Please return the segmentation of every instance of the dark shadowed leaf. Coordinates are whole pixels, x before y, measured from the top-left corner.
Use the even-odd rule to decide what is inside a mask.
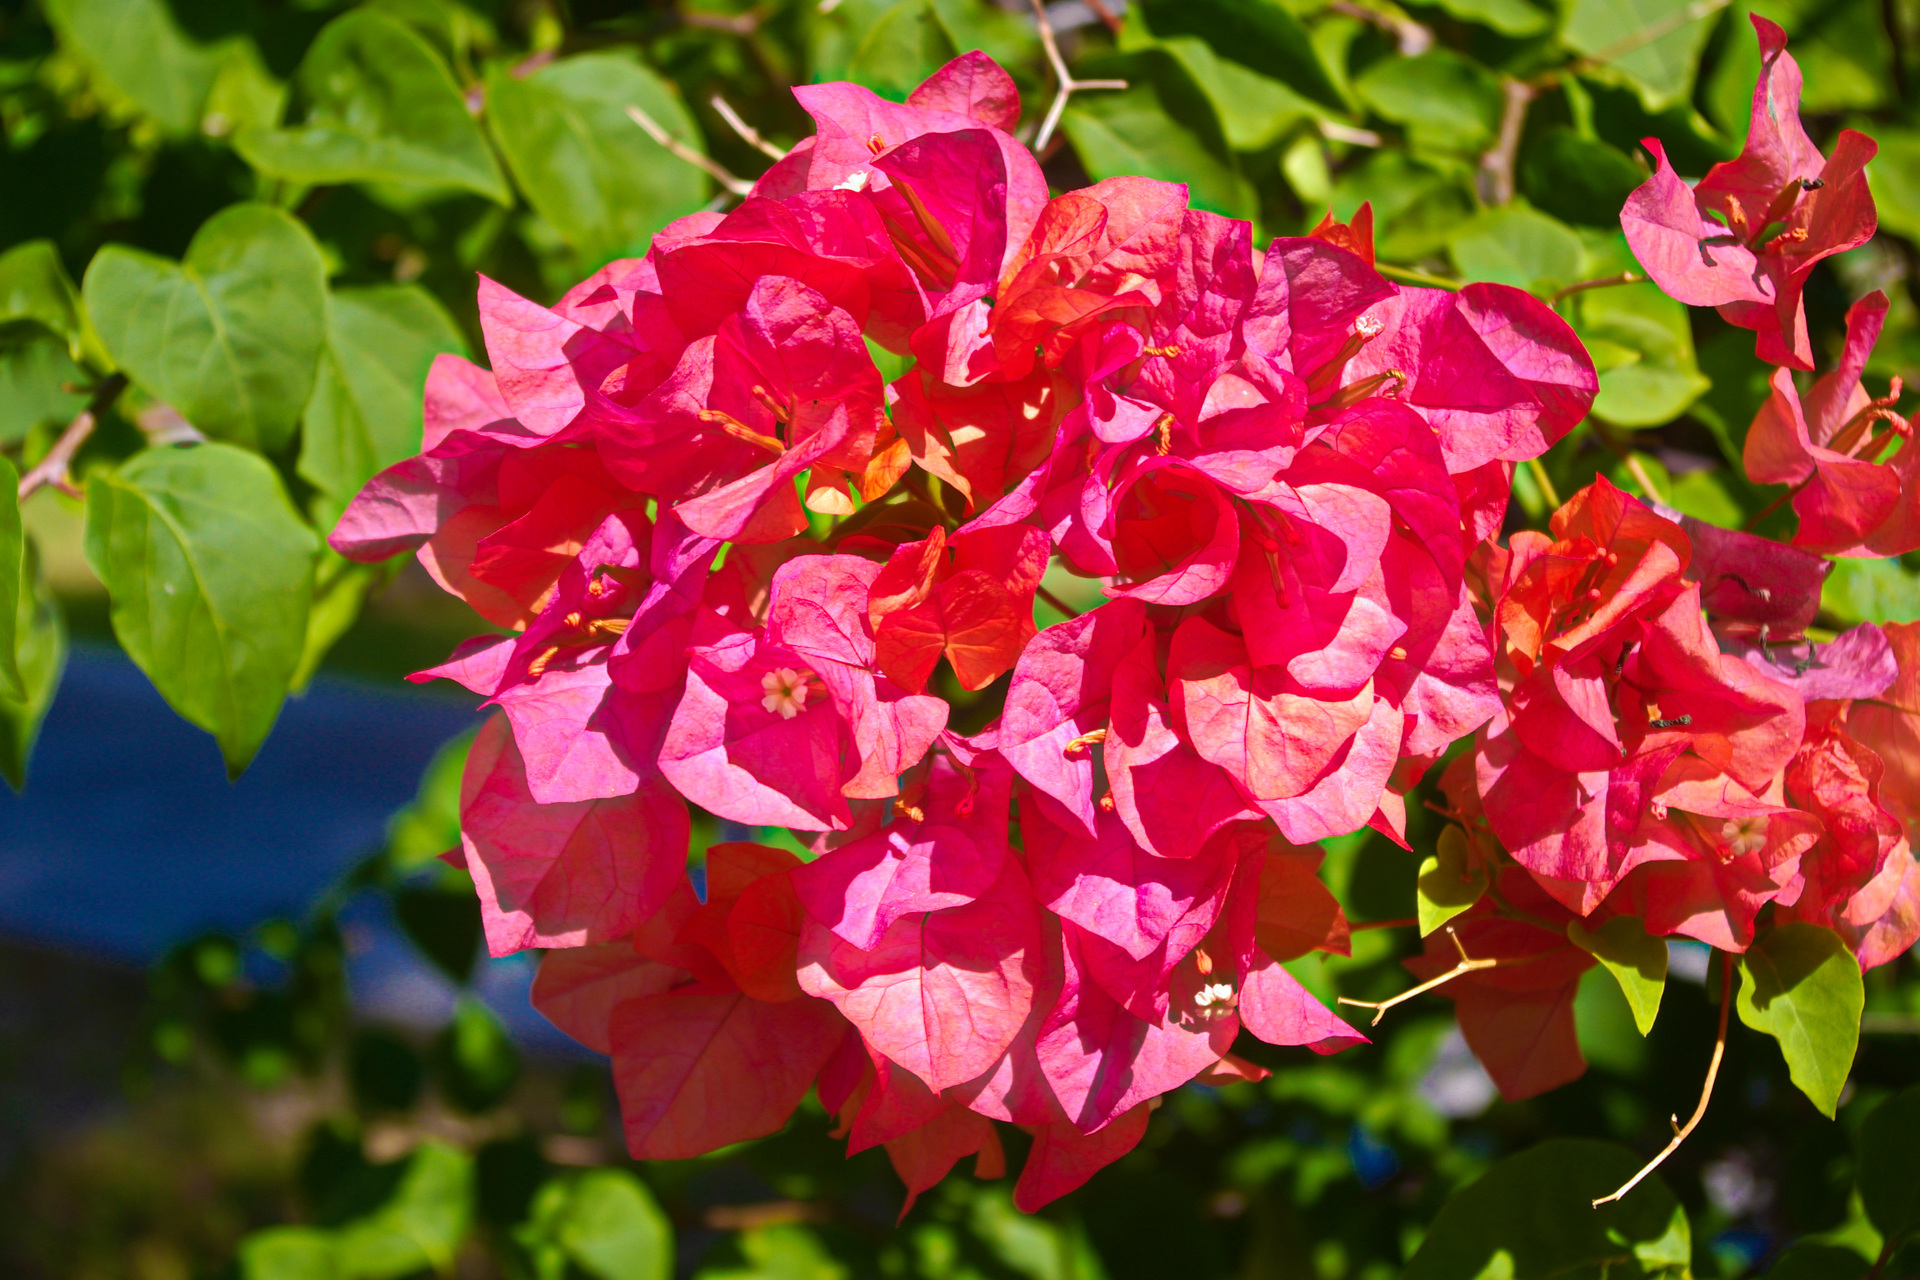
[[[1454,1195],[1441,1210],[1404,1272],[1404,1280],[1469,1280],[1496,1275],[1518,1280],[1594,1280],[1607,1276],[1685,1267],[1690,1257],[1690,1229],[1683,1209],[1658,1176],[1649,1177],[1624,1199],[1595,1209],[1589,1202],[1612,1191],[1639,1170],[1643,1158],[1622,1146],[1583,1139],[1552,1139],[1499,1162],[1481,1178]]]
[[[1879,1105],[1864,1121],[1858,1135],[1859,1160],[1857,1181],[1863,1206],[1875,1227],[1888,1239],[1901,1240],[1920,1232],[1920,1086],[1910,1087]]]
[[[1305,96],[1342,111],[1346,106],[1304,28],[1289,10],[1271,0],[1144,0],[1143,9],[1148,26],[1159,36],[1193,35],[1205,40],[1217,54],[1280,81]]]

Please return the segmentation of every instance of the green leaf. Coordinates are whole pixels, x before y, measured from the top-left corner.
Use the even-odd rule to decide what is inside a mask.
[[[1598,138],[1588,137],[1565,125],[1554,124],[1529,132],[1515,166],[1518,190],[1537,208],[1569,223],[1618,229],[1620,209],[1629,195],[1646,177],[1641,167],[1626,154]]]
[[[1883,1102],[1867,1116],[1859,1131],[1857,1185],[1868,1219],[1888,1239],[1898,1242],[1920,1232],[1920,1086],[1912,1086]]]
[[[1643,279],[1641,283],[1585,290],[1572,299],[1569,318],[1593,354],[1601,385],[1592,412],[1602,420],[1624,427],[1660,426],[1684,413],[1712,384],[1699,368],[1687,308]],[[1590,278],[1610,277],[1630,269],[1644,276],[1617,233],[1595,247],[1582,270]]]
[[[1158,42],[1158,46],[1179,61],[1212,104],[1229,145],[1236,151],[1259,151],[1274,143],[1302,120],[1319,110],[1283,83],[1247,69],[1242,64],[1219,57],[1204,41],[1191,37],[1173,37]]]
[[[739,1246],[749,1265],[744,1268],[715,1269],[702,1272],[702,1280],[846,1280],[847,1268],[836,1262],[811,1229],[797,1224],[778,1224],[746,1230],[739,1236]]]
[[[1784,1251],[1767,1273],[1767,1280],[1863,1280],[1870,1266],[1868,1260],[1855,1250],[1830,1244],[1803,1241]]]
[[[39,426],[65,425],[86,405],[86,393],[67,389],[84,381],[85,373],[72,359],[65,344],[30,323],[0,324],[0,446],[15,443]]]
[[[1833,561],[1833,569],[1822,588],[1822,609],[1847,625],[1870,621],[1877,623],[1906,622],[1920,616],[1920,574],[1903,560],[1842,558]]]
[[[1578,280],[1584,251],[1579,237],[1556,219],[1520,205],[1508,205],[1489,209],[1458,229],[1450,241],[1451,254],[1458,269],[1466,279],[1505,284],[1544,296]]]
[[[672,89],[652,72],[625,55],[596,53],[560,59],[521,79],[498,67],[489,75],[487,121],[517,183],[533,206],[584,259],[596,261],[644,251],[652,234],[673,219],[698,210],[707,200],[707,178],[657,144],[625,112],[628,104],[640,107],[670,134],[690,146],[699,146],[699,132]]]
[[[466,344],[455,324],[432,295],[415,285],[379,285],[339,289],[329,299],[326,338],[311,398],[304,414],[299,473],[332,499],[324,523],[329,525],[354,494],[379,471],[419,452],[422,440],[422,398],[426,375],[439,353],[466,354]]]
[[[1858,963],[1838,934],[1820,926],[1796,921],[1761,935],[1740,959],[1742,979],[1735,1009],[1744,1025],[1773,1036],[1779,1043],[1793,1082],[1831,1119],[1854,1060],[1864,1002],[1864,988]]]
[[[1441,251],[1457,226],[1475,212],[1474,198],[1456,169],[1438,167],[1415,160],[1398,148],[1379,148],[1337,174],[1334,183],[1334,213],[1348,221],[1363,201],[1371,201],[1375,217],[1377,254],[1391,262],[1415,262]]]
[[[1686,100],[1691,92],[1701,53],[1719,12],[1711,7],[1696,16],[1697,5],[1688,0],[1569,0],[1561,39],[1576,52],[1609,67],[1634,88],[1646,110],[1656,112]],[[1742,32],[1735,39],[1751,39]]]
[[[924,0],[898,0],[861,31],[847,67],[846,77],[896,101],[905,99],[912,89],[957,54],[953,44],[938,16]]]
[[[347,12],[328,24],[309,47],[295,79],[295,118],[286,129],[239,131],[235,147],[261,173],[303,184],[377,182],[471,190],[505,205],[512,201],[505,179],[454,78],[438,52],[408,26],[367,8]]]
[[[322,542],[314,577],[313,596],[300,660],[290,681],[290,692],[303,692],[328,652],[355,622],[379,571],[376,567],[348,562]]]
[[[1440,0],[1440,7],[1453,16],[1467,21],[1480,23],[1504,35],[1513,36],[1537,35],[1551,25],[1552,17],[1526,0]]]
[[[0,255],[0,324],[15,321],[32,321],[64,340],[72,362],[88,361],[104,367],[109,361],[88,321],[79,294],[51,241],[37,240],[15,246]]]
[[[41,571],[37,551],[30,537],[24,541],[24,561],[21,574],[22,586],[15,604],[14,642],[24,695],[18,699],[0,697],[0,774],[16,792],[23,787],[37,731],[58,689],[65,662],[67,644],[65,628],[54,596]]]
[[[336,1234],[342,1276],[351,1280],[392,1280],[426,1268],[448,1272],[470,1222],[473,1208],[473,1159],[463,1151],[435,1142],[425,1142],[414,1151],[392,1197],[374,1213],[340,1228]]]
[[[239,775],[273,725],[301,654],[306,633],[315,536],[296,514],[271,467],[257,456],[227,445],[213,443],[143,452],[115,472],[97,469],[88,480],[86,558],[108,590],[114,631],[123,648],[182,717],[215,735],[231,776]]]
[[[1150,29],[1161,37],[1187,35],[1200,37],[1219,55],[1281,82],[1304,96],[1343,112],[1347,107],[1304,27],[1289,10],[1273,0],[1143,0],[1142,13]]]
[[[1663,940],[1648,935],[1641,920],[1628,916],[1616,916],[1591,931],[1578,920],[1570,921],[1566,929],[1571,942],[1593,955],[1620,985],[1641,1036],[1648,1034],[1658,1014],[1667,973],[1668,951]]]
[[[434,1043],[433,1055],[443,1094],[458,1107],[475,1114],[490,1109],[501,1101],[519,1076],[519,1057],[511,1039],[487,1007],[469,995],[461,997],[452,1020]],[[477,927],[468,936],[467,956],[469,965],[481,938]],[[469,908],[477,926],[478,912],[471,893],[462,893],[458,900]]]
[[[240,1273],[244,1280],[346,1280],[339,1264],[339,1253],[333,1233],[311,1227],[282,1226],[255,1232],[241,1243],[239,1251]]]
[[[19,476],[12,462],[0,456],[0,701],[24,702],[26,694],[18,661],[18,641],[22,598],[31,591],[31,579],[26,577],[27,553],[17,496]]]
[[[1162,49],[1145,49],[1130,54],[1086,60],[1079,71],[1090,78],[1126,78],[1132,87],[1124,91],[1091,91],[1073,96],[1061,123],[1089,175],[1097,179],[1129,174],[1186,183],[1194,206],[1236,216],[1251,208],[1251,195],[1236,169],[1224,132],[1209,100],[1180,61]]]
[[[1497,1273],[1518,1280],[1597,1280],[1610,1274],[1633,1274],[1621,1264],[1637,1263],[1643,1271],[1685,1266],[1690,1256],[1690,1234],[1685,1212],[1660,1178],[1650,1176],[1621,1201],[1592,1208],[1591,1200],[1609,1194],[1641,1168],[1643,1158],[1619,1145],[1583,1139],[1552,1139],[1499,1162],[1481,1178],[1453,1195],[1439,1212],[1403,1274],[1403,1280],[1474,1280]]]
[[[81,57],[109,101],[128,105],[172,133],[192,133],[200,128],[204,104],[221,66],[222,52],[193,42],[183,34],[165,0],[46,0],[44,8],[64,47]]]
[[[535,1253],[556,1255],[556,1273],[569,1261],[596,1280],[669,1280],[673,1273],[673,1234],[668,1220],[644,1185],[625,1169],[598,1168],[571,1179],[555,1179],[540,1189],[520,1237]]]
[[[1382,117],[1406,126],[1414,149],[1477,154],[1490,145],[1497,131],[1505,99],[1498,79],[1484,67],[1446,48],[1437,48],[1414,57],[1382,59],[1367,70],[1354,84],[1359,97]]]
[[[203,432],[268,452],[284,447],[312,391],[326,324],[325,262],[307,229],[288,214],[263,204],[241,203],[222,209],[198,229],[181,264],[116,244],[97,253],[84,276],[82,294],[109,353],[144,389],[170,404]]]
[[[1920,132],[1876,125],[1872,132],[1880,150],[1867,169],[1868,183],[1876,204],[1879,224],[1884,229],[1911,240],[1920,241]]]
[[[386,858],[393,871],[404,874],[431,863],[438,855],[460,845],[460,788],[473,735],[469,731],[439,749],[425,771],[414,800],[389,822]]]
[[[1459,826],[1449,825],[1442,832],[1436,844],[1436,854],[1425,859],[1419,867],[1417,882],[1417,911],[1420,933],[1423,938],[1477,902],[1489,886],[1488,870],[1472,865],[1470,846]]]

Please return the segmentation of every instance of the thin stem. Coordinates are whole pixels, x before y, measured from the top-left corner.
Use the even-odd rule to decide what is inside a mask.
[[[1337,999],[1339,1003],[1357,1007],[1370,1008],[1376,1011],[1370,1025],[1378,1025],[1388,1009],[1442,985],[1466,973],[1498,966],[1502,962],[1497,958],[1473,959],[1468,956],[1453,927],[1449,925],[1445,930],[1460,956],[1460,961],[1454,968],[1382,1002],[1364,1001],[1342,996]]]
[[[96,428],[99,417],[128,384],[125,374],[115,373],[102,380],[96,387],[87,405],[70,423],[45,456],[19,480],[16,500],[23,502],[38,489],[49,484],[72,496],[79,496],[71,480],[69,468],[72,460]]]
[[[1068,620],[1081,616],[1081,611],[1073,608],[1060,599],[1056,594],[1043,585],[1038,585],[1036,589],[1036,595],[1051,607],[1062,614]]]
[[[1551,295],[1549,299],[1550,305],[1556,305],[1565,298],[1587,290],[1612,287],[1643,282],[1648,278],[1632,270],[1626,270],[1617,275],[1578,282],[1561,288]]]
[[[1387,13],[1350,0],[1333,0],[1328,9],[1377,27],[1395,37],[1398,52],[1403,56],[1417,56],[1432,47],[1435,38],[1432,30],[1406,16]]]
[[[1077,81],[1070,74],[1061,55],[1042,0],[1030,0],[1035,14],[1039,35],[1050,66],[1058,83],[1057,93],[1035,138],[1032,149],[1037,153],[1045,151],[1062,116],[1068,99],[1074,91],[1085,89],[1125,90],[1129,85],[1126,80],[1097,80]]]
[[[1748,520],[1742,527],[1743,531],[1753,531],[1764,521],[1783,507],[1809,484],[1814,477],[1810,475],[1806,480],[1794,485],[1779,495],[1763,509]]]
[[[1527,111],[1539,91],[1524,81],[1508,78],[1504,85],[1504,107],[1496,143],[1480,159],[1481,197],[1490,204],[1503,205],[1511,202],[1515,193],[1514,169]]]
[[[1637,453],[1629,452],[1624,459],[1627,469],[1652,502],[1659,503],[1663,501],[1654,483]]]
[[[788,152],[764,138],[757,130],[743,119],[720,94],[713,94],[709,103],[715,110],[738,135],[750,145],[776,161],[783,160]]]
[[[704,171],[730,193],[743,197],[752,191],[752,184],[737,177],[711,158],[676,139],[648,114],[637,105],[627,105],[626,114],[661,146],[680,159]]]
[[[1883,1245],[1874,1263],[1863,1280],[1879,1280],[1901,1237],[1897,1235],[1891,1235],[1883,1239]]]
[[[1663,502],[1659,492],[1638,456],[1631,448],[1614,436],[1605,422],[1597,417],[1589,416],[1594,434],[1606,448],[1617,456],[1651,502],[1658,503]]]
[[[1457,291],[1463,287],[1465,282],[1436,276],[1410,268],[1401,267],[1388,263],[1376,261],[1374,269],[1381,275],[1419,285]]]
[[[1410,917],[1377,921],[1350,923],[1349,932],[1357,932],[1369,930],[1411,927],[1418,926],[1418,919]]]
[[[1556,488],[1539,458],[1528,459],[1529,473],[1551,507],[1556,509],[1562,504]]]
[[[1104,0],[1086,0],[1089,6],[1097,17],[1108,29],[1116,37],[1122,33],[1122,20],[1108,6]]]
[[[1670,1117],[1670,1124],[1674,1124],[1674,1136],[1665,1148],[1628,1181],[1610,1195],[1593,1200],[1592,1204],[1595,1209],[1606,1203],[1620,1200],[1668,1158],[1696,1128],[1706,1113],[1726,1046],[1728,1022],[1732,999],[1731,992],[1733,966],[1730,957],[1722,953],[1722,987],[1719,1018],[1715,1045],[1698,1104],[1685,1126],[1678,1125],[1676,1117]]]

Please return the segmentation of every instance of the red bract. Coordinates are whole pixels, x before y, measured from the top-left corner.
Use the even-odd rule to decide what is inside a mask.
[[[1762,72],[1754,93],[1748,137],[1739,158],[1716,165],[1691,189],[1674,172],[1658,139],[1643,140],[1656,163],[1655,175],[1632,194],[1622,212],[1622,225],[1633,252],[1663,291],[1688,305],[1715,306],[1730,323],[1758,331],[1757,354],[1769,363],[1810,371],[1814,366],[1800,294],[1818,261],[1863,243],[1874,234],[1877,219],[1863,170],[1878,150],[1872,140],[1852,130],[1841,130],[1832,157],[1823,157],[1799,123],[1801,76],[1780,26],[1756,14],[1750,16],[1760,44]]]
[[[1482,753],[1525,794],[1487,814],[1526,865],[1606,890],[1638,862],[1698,862],[1640,827],[1674,760],[1695,761],[1778,808],[1767,778],[1800,744],[1799,697],[1761,672],[1807,623],[1796,603],[1752,663],[1711,651],[1678,529],[1600,484],[1542,537],[1475,554],[1502,522],[1511,470],[1568,433],[1594,398],[1593,364],[1550,307],[1512,288],[1402,289],[1374,271],[1368,218],[1255,250],[1251,225],[1191,208],[1182,186],[1120,177],[1050,198],[1036,159],[1011,136],[1019,99],[1004,71],[969,53],[896,105],[849,84],[797,90],[820,131],[777,163],[735,210],[685,217],[546,308],[485,281],[480,304],[493,373],[444,357],[429,380],[424,451],[366,486],[333,534],[341,553],[370,561],[407,549],[497,628],[434,669],[502,707],[471,750],[462,839],[492,950],[549,948],[534,997],[562,1029],[612,1056],[633,1155],[671,1159],[773,1132],[813,1088],[855,1149],[884,1145],[912,1200],[967,1154],[999,1176],[999,1121],[1034,1137],[1014,1198],[1026,1209],[1072,1189],[1141,1140],[1154,1099],[1191,1081],[1259,1080],[1266,1071],[1230,1053],[1236,1034],[1326,1053],[1363,1041],[1283,967],[1314,951],[1347,953],[1349,924],[1319,876],[1317,841],[1371,826],[1404,843],[1407,791],[1449,745],[1498,717]],[[1565,1076],[1564,994],[1586,959],[1475,916],[1462,926],[1503,957],[1553,955],[1459,992],[1476,1047],[1488,1046],[1476,992],[1503,993],[1545,1047],[1531,1058],[1485,1047],[1512,1092]],[[692,806],[727,823],[808,833],[811,858],[737,841],[705,849],[705,901],[687,879]],[[1851,689],[1885,665],[1867,638],[1812,654]],[[1095,579],[1104,601],[1041,631],[1034,601],[1084,598],[1047,575]],[[914,360],[885,387],[875,349]],[[1604,810],[1620,828],[1619,850],[1589,832]]]
[[[1670,768],[1686,757],[1705,763],[1756,795],[1764,791],[1798,745],[1803,721],[1801,698],[1739,658],[1721,655],[1700,611],[1699,588],[1680,578],[1690,549],[1682,531],[1601,479],[1554,515],[1555,542],[1536,534],[1515,535],[1511,550],[1486,559],[1508,705],[1478,739],[1477,783],[1492,829],[1509,851],[1569,908],[1586,915],[1647,853],[1634,838]]]
[[[1758,484],[1792,484],[1792,506],[1800,521],[1792,543],[1825,554],[1893,556],[1920,548],[1920,447],[1912,444],[1909,421],[1893,409],[1903,389],[1897,376],[1884,399],[1872,399],[1859,381],[1889,307],[1885,294],[1875,291],[1853,305],[1847,316],[1847,341],[1840,365],[1818,380],[1803,404],[1788,368],[1775,369],[1771,394],[1750,428],[1743,453],[1747,473]],[[1889,445],[1898,443],[1898,450],[1883,460]]]

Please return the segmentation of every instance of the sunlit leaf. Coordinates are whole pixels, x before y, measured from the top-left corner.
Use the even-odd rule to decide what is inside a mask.
[[[96,469],[88,481],[86,557],[108,590],[114,631],[123,648],[182,717],[214,734],[232,776],[242,771],[271,729],[305,640],[315,536],[295,514],[275,473],[261,458],[228,445],[213,444],[149,450],[115,471]]]
[[[1744,1025],[1774,1037],[1779,1043],[1794,1083],[1828,1116],[1832,1116],[1853,1064],[1864,1001],[1864,988],[1858,963],[1838,933],[1816,925],[1796,921],[1761,935],[1740,959],[1741,980],[1736,1009]]]
[[[470,189],[504,204],[511,199],[505,180],[450,71],[432,46],[406,26],[371,9],[357,9],[330,22],[309,47],[295,80],[295,116],[283,129],[241,130],[234,141],[244,157],[264,174],[306,184],[364,181]]]
[[[180,263],[119,245],[108,245],[95,256],[85,276],[82,295],[109,352],[143,389],[168,402],[201,431],[270,452],[285,444],[310,396],[325,332],[325,263],[304,225],[280,210],[245,202],[225,208],[201,226]]]
[[[1424,937],[1476,903],[1489,885],[1487,869],[1471,865],[1469,844],[1458,826],[1449,825],[1438,838],[1435,855],[1427,857],[1420,865],[1417,882],[1417,911],[1420,933]]]
[[[1568,937],[1578,946],[1592,954],[1617,981],[1631,1009],[1637,1029],[1643,1037],[1651,1030],[1659,1010],[1667,973],[1668,953],[1664,941],[1648,935],[1642,921],[1632,916],[1617,916],[1590,930],[1578,920],[1568,922]]]

